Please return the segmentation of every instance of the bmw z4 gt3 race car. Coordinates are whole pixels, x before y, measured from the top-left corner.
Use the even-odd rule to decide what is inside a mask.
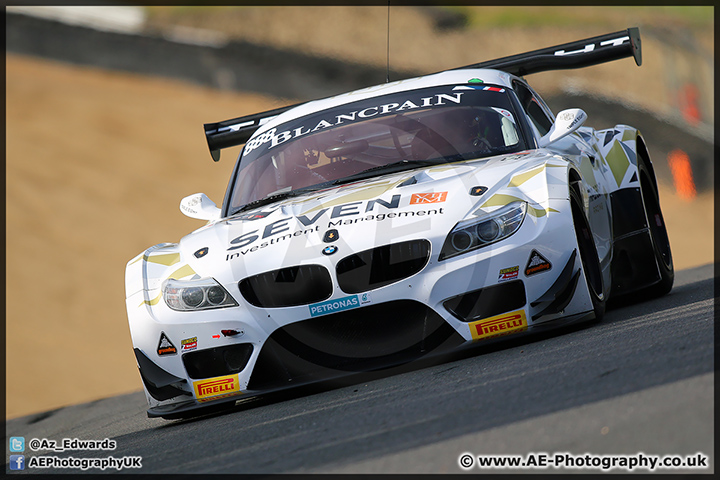
[[[226,403],[290,386],[394,365],[490,339],[581,320],[602,319],[608,298],[632,294],[662,295],[673,287],[673,266],[655,178],[645,139],[637,129],[623,124],[600,132],[584,125],[586,113],[576,108],[554,114],[521,76],[544,70],[574,68],[632,56],[641,65],[639,30],[632,29],[420,77],[385,84],[271,111],[205,125],[206,138],[215,161],[223,148],[244,144],[220,209],[202,193],[183,198],[180,211],[208,223],[179,241],[152,246],[127,263],[126,302],[134,350],[152,417],[178,418],[205,406]]]

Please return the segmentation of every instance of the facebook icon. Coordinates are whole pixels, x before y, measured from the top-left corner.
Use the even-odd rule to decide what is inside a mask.
[[[25,464],[24,455],[10,455],[10,470],[24,470],[25,466]]]

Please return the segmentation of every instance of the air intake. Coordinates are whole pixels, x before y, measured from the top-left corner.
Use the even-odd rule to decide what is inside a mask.
[[[182,356],[183,363],[190,377],[196,379],[201,379],[233,374],[241,372],[246,366],[249,360],[253,350],[253,345],[248,343],[242,343],[185,353]]]
[[[424,268],[430,258],[430,242],[426,240],[414,240],[394,244],[386,245],[354,254],[344,258],[338,262],[336,269],[338,284],[345,293],[360,293],[394,283],[417,273]]]
[[[330,274],[325,267],[318,265],[301,265],[274,270],[246,278],[239,282],[239,289],[245,299],[252,305],[263,308],[271,308],[297,306],[319,302],[328,299],[332,294],[333,288]]]
[[[465,342],[464,338],[458,333],[433,310],[419,302],[408,300],[397,300],[313,318],[286,325],[275,330],[262,347],[249,383],[248,389],[260,389],[287,385],[291,383],[335,377],[339,375],[374,370],[412,361],[430,354],[450,351]]]
[[[470,322],[500,314],[512,310],[522,308],[526,302],[526,294],[524,285],[521,280],[516,280],[465,293],[445,300],[443,306],[461,321]]]

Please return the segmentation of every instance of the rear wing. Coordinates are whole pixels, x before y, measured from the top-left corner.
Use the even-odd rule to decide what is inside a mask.
[[[639,67],[642,63],[640,32],[636,26],[625,30],[524,53],[456,68],[451,70],[485,68],[500,70],[518,76],[522,76],[545,71],[581,68],[632,56]],[[280,114],[305,102],[251,115],[244,116],[220,122],[204,124],[204,130],[211,155],[214,161],[219,161],[221,150],[227,148],[244,144],[260,126]]]
[[[641,46],[639,30],[636,26],[625,30],[555,46],[457,68],[452,70],[471,68],[490,68],[504,71],[517,76],[522,76],[545,71],[580,68],[594,65],[632,56],[639,67],[642,63]]]

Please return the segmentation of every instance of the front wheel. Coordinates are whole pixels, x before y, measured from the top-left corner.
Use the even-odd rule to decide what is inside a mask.
[[[606,304],[606,299],[604,293],[602,272],[600,267],[599,258],[590,227],[582,207],[582,201],[580,195],[575,188],[570,188],[570,198],[573,221],[580,256],[583,270],[586,280],[587,288],[591,298],[596,321],[600,321],[604,315]]]

